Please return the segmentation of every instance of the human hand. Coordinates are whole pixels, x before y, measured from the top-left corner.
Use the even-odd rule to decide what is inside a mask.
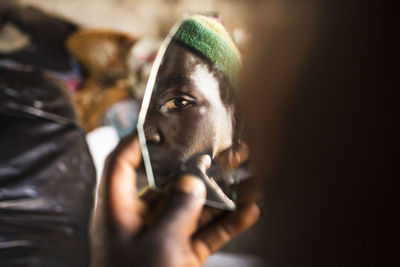
[[[254,224],[259,215],[259,210],[256,204],[252,203],[239,207],[237,211],[225,214],[201,228],[197,228],[202,213],[206,192],[204,184],[201,180],[192,175],[185,175],[170,187],[157,213],[149,223],[146,219],[151,211],[151,205],[136,196],[136,170],[141,160],[140,146],[136,136],[131,136],[119,145],[117,149],[112,153],[107,162],[101,188],[98,210],[95,216],[98,220],[94,228],[94,234],[99,234],[102,238],[102,252],[94,251],[103,254],[103,266],[144,266],[148,267],[157,266],[174,267],[185,266],[192,267],[201,266],[210,254],[214,252],[231,239]]]
[[[240,177],[236,184],[221,184],[220,186],[224,188],[224,192],[230,192],[236,191],[236,204],[239,208],[260,201],[261,197],[260,185],[259,184],[260,181],[249,172],[245,177]],[[245,169],[248,170],[249,149],[246,143],[242,141],[237,149],[227,149],[217,156],[214,160],[216,168],[220,171],[219,175],[227,174],[238,169],[241,165],[246,164]],[[205,155],[199,155],[189,165],[190,173],[194,174],[204,180],[207,189],[207,193],[212,192],[211,196],[207,195],[207,200],[211,199],[223,202],[223,197],[219,196],[225,193],[216,190],[206,173],[206,171],[211,165],[209,156]],[[198,226],[202,227],[221,215],[226,213],[226,210],[209,205],[206,205],[203,210]]]

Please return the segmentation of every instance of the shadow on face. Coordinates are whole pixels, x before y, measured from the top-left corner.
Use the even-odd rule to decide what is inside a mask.
[[[233,135],[232,110],[223,104],[220,94],[220,79],[214,75],[210,62],[181,44],[173,41],[169,44],[158,72],[144,126],[151,162],[156,179],[156,183],[163,185],[172,178],[185,171],[190,161],[203,154],[209,155],[213,159],[223,151],[231,147]]]

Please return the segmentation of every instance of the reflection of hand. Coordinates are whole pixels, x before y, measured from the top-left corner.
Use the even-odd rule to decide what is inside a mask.
[[[248,228],[257,220],[259,213],[258,207],[253,203],[242,207],[235,212],[227,214],[212,222],[200,230],[197,230],[198,221],[201,214],[205,197],[205,187],[201,180],[193,176],[187,175],[178,180],[169,190],[157,214],[150,224],[145,224],[144,220],[149,211],[149,204],[136,197],[136,173],[134,168],[138,166],[141,159],[138,138],[134,136],[121,143],[108,159],[102,184],[98,210],[96,217],[97,221],[94,234],[102,234],[103,247],[101,252],[97,251],[105,256],[106,266],[144,266],[148,267],[157,266],[173,267],[186,266],[201,266],[210,254],[214,252],[234,236]]]
[[[237,169],[243,164],[247,162],[249,157],[249,148],[245,142],[241,142],[239,148],[234,151],[232,149],[228,149],[224,151],[215,159],[217,163],[225,172],[229,172]],[[251,179],[247,179],[240,182],[236,189],[237,190],[237,204],[239,210],[241,207],[249,205],[261,199],[261,193],[258,188],[260,188],[258,179],[255,177],[251,177]],[[212,221],[226,213],[225,211],[213,207],[205,206],[202,213],[199,223],[199,226],[202,227]],[[204,163],[203,166],[207,166]]]
[[[207,204],[211,206],[226,209],[232,210],[235,208],[235,204],[226,194],[221,186],[221,184],[217,184],[213,177],[207,175],[207,171],[211,165],[211,158],[208,154],[203,154],[195,157],[190,161],[185,172],[185,173],[194,175],[200,178],[204,183],[206,187],[207,191]],[[226,175],[225,170],[220,170],[219,175]]]

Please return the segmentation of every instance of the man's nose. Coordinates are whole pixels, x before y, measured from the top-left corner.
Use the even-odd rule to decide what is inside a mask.
[[[147,143],[150,144],[160,144],[162,140],[160,132],[155,126],[151,125],[147,122],[145,122],[144,127],[144,131]]]

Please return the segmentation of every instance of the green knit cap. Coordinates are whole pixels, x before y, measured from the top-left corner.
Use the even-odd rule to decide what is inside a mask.
[[[184,20],[174,35],[173,39],[185,45],[201,54],[213,63],[221,71],[234,86],[236,83],[238,72],[241,65],[241,60],[240,53],[229,34],[218,18],[214,18],[201,15],[194,15]]]

